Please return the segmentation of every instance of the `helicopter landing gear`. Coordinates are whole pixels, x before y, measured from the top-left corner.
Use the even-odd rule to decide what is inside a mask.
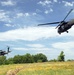
[[[59,34],[61,35],[60,31]]]
[[[67,31],[66,31],[67,33],[69,32]]]

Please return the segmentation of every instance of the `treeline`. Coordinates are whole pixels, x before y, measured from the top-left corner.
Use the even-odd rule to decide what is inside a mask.
[[[24,55],[17,55],[12,58],[5,59],[7,58],[4,56],[0,56],[0,65],[5,64],[15,64],[28,63],[32,63],[43,62],[47,62],[48,61],[46,56],[44,54],[40,53],[35,55],[32,55],[28,53]]]
[[[41,53],[34,55],[32,55],[28,53],[24,55],[16,55],[12,58],[8,58],[7,60],[6,56],[0,56],[0,65],[7,64],[19,64],[28,63],[32,63],[45,62],[59,62],[57,61],[62,62],[63,61],[64,63],[65,59],[65,55],[63,51],[61,51],[60,55],[59,53],[57,59],[48,60],[46,56],[47,55],[45,55]],[[69,61],[74,61],[72,60],[66,60]]]

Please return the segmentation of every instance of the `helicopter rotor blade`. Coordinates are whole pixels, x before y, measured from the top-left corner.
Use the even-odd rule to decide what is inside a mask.
[[[74,9],[71,9],[63,20],[64,21],[72,11]]]
[[[59,22],[55,22],[42,24],[38,24],[38,26],[45,25],[56,24],[60,23],[59,24],[56,28],[57,28],[62,25],[65,21],[65,20],[72,11],[74,9],[71,9],[63,20]]]
[[[62,25],[64,21],[62,21],[58,24],[60,25],[57,25],[55,29]]]
[[[61,24],[62,26],[62,24],[68,16],[72,11],[74,9],[71,9],[63,20],[64,21],[59,22],[61,23],[55,28],[58,28]]]
[[[59,23],[58,27],[57,25],[55,29],[59,27],[60,25]]]
[[[55,24],[61,23],[59,22],[51,22],[53,23],[48,23],[42,24],[38,24],[38,26],[42,25],[46,25]]]

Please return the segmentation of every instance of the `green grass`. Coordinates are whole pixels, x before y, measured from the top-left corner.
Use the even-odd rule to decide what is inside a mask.
[[[4,65],[0,66],[0,75],[6,75],[7,73],[7,71],[8,73],[10,69],[12,73],[12,70],[14,72],[15,71],[15,74],[13,75],[17,74],[15,75],[74,75],[74,62],[48,62],[46,63],[40,63],[26,64],[16,64],[8,65]],[[20,71],[16,71],[17,69]]]
[[[23,72],[22,71],[17,74],[18,75],[74,75],[74,72],[73,71],[63,70],[49,70],[45,71],[41,70],[42,71],[31,71],[33,72],[29,71]]]
[[[74,75],[74,62],[56,62],[54,63],[43,63],[35,64],[31,64],[24,66],[24,68],[20,71],[19,71],[17,75]]]

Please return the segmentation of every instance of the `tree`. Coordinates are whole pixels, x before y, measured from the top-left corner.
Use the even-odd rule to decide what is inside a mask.
[[[58,57],[58,61],[65,61],[65,57],[63,56],[65,56],[63,51],[61,51],[60,55]]]
[[[15,57],[14,55],[13,61],[15,64],[20,63],[21,63],[22,58],[21,57],[20,55],[16,55]]]
[[[25,63],[33,63],[34,61],[32,55],[31,56],[28,52],[25,56]]]
[[[6,64],[13,64],[14,62],[13,63],[13,58],[8,58],[5,63]]]
[[[6,61],[6,57],[4,56],[0,56],[0,65],[5,64]]]
[[[7,60],[5,56],[1,56],[0,58],[0,62],[1,66],[3,64],[17,64],[24,63],[28,63],[41,62],[46,62],[47,61],[47,57],[43,54],[42,53],[34,55],[32,55],[28,53],[24,55],[16,55],[12,58],[8,58]]]
[[[34,61],[37,62],[46,62],[47,61],[47,57],[43,54],[42,53],[34,55]]]

